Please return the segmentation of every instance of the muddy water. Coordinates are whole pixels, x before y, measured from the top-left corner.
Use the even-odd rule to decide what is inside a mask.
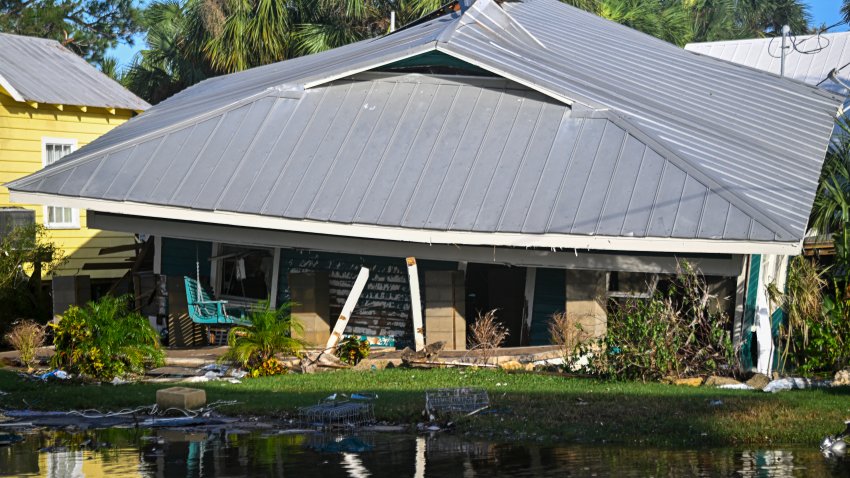
[[[496,477],[500,476],[643,477],[727,476],[750,477],[850,477],[850,460],[826,459],[816,449],[638,449],[613,446],[598,447],[569,445],[541,446],[469,441],[453,435],[420,436],[388,434],[342,436],[314,434],[271,435],[258,433],[108,430],[74,433],[52,432],[27,433],[23,442],[0,448],[0,476],[79,477],[240,477],[245,476],[336,477]]]

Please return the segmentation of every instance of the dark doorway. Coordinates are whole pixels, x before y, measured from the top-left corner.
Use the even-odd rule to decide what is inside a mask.
[[[521,267],[511,267],[499,265],[475,264],[470,263],[467,267],[466,276],[466,290],[467,294],[466,309],[467,323],[471,326],[479,314],[493,309],[499,309],[496,315],[504,326],[508,328],[510,334],[506,340],[504,346],[522,346],[523,336],[522,330],[525,305],[525,287],[526,269]]]

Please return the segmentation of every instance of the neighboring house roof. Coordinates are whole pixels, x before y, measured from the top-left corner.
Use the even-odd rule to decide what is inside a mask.
[[[17,101],[93,107],[118,108],[140,111],[148,109],[150,105],[92,66],[80,57],[53,40],[0,33],[0,86]]]
[[[77,206],[103,211],[342,235],[451,243],[615,249],[738,252],[744,249],[722,249],[723,241],[751,242],[752,253],[780,243],[790,252],[800,247],[834,117],[842,98],[789,80],[699,55],[553,0],[495,1],[479,0],[465,10],[341,48],[205,81],[180,93],[42,171],[7,185],[16,198],[35,201],[41,196],[61,196]],[[486,80],[454,79],[467,84],[450,86],[451,80],[429,76],[356,75],[434,51],[510,80],[495,87]],[[657,243],[630,241],[636,238],[662,239]],[[522,86],[540,93],[522,93]]]
[[[850,84],[850,32],[839,32],[816,35],[796,36],[788,40],[785,71],[787,77],[846,96],[850,93],[846,88],[829,79],[828,76],[833,69],[839,69],[838,78]],[[781,68],[782,39],[777,37],[686,44],[686,50],[779,75]]]

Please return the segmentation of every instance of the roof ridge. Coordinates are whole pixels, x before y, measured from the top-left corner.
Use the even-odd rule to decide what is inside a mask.
[[[282,98],[298,98],[298,87],[287,88],[283,85],[274,87],[270,87],[258,93],[174,124],[168,124],[143,135],[129,138],[103,149],[95,149],[78,157],[69,157],[75,154],[69,155],[68,160],[64,160],[44,168],[30,175],[5,183],[6,187],[18,187],[86,163],[99,157],[119,151],[130,145],[136,145],[145,141],[188,127],[196,125],[214,117],[269,96],[278,96]]]
[[[605,110],[587,110],[577,117],[594,118],[605,118],[621,128],[627,133],[645,144],[669,162],[693,178],[749,216],[752,220],[761,224],[782,238],[789,236],[794,237],[793,233],[770,215],[753,206],[750,201],[724,186],[701,168],[668,147],[654,135],[644,130],[613,109]]]
[[[497,33],[494,28],[498,28],[525,43],[530,43],[545,49],[545,45],[530,32],[518,21],[499,5],[496,0],[474,0],[472,4],[463,10],[457,21],[443,32],[437,39],[437,43],[448,43],[456,31],[466,26],[476,24],[493,33]],[[509,32],[510,27],[514,27],[515,32]]]
[[[685,49],[692,45],[696,46],[701,45],[707,45],[730,44],[748,42],[767,42],[778,39],[782,37],[752,37],[750,38],[744,38],[723,40],[696,42],[690,42],[685,45]],[[840,31],[836,32],[824,32],[817,34],[812,34],[794,35],[797,39],[806,38],[811,38],[821,36],[841,36],[850,35],[850,31]]]

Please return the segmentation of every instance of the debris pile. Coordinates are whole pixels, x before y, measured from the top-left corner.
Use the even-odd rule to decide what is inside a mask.
[[[373,423],[375,419],[372,401],[378,397],[374,394],[364,393],[354,393],[349,396],[335,393],[316,405],[299,408],[299,421],[304,425],[327,429],[351,427],[357,427]]]
[[[426,412],[432,421],[438,417],[445,417],[458,414],[463,414],[470,415],[486,409],[490,407],[489,398],[486,390],[474,388],[446,388],[426,391]]]

